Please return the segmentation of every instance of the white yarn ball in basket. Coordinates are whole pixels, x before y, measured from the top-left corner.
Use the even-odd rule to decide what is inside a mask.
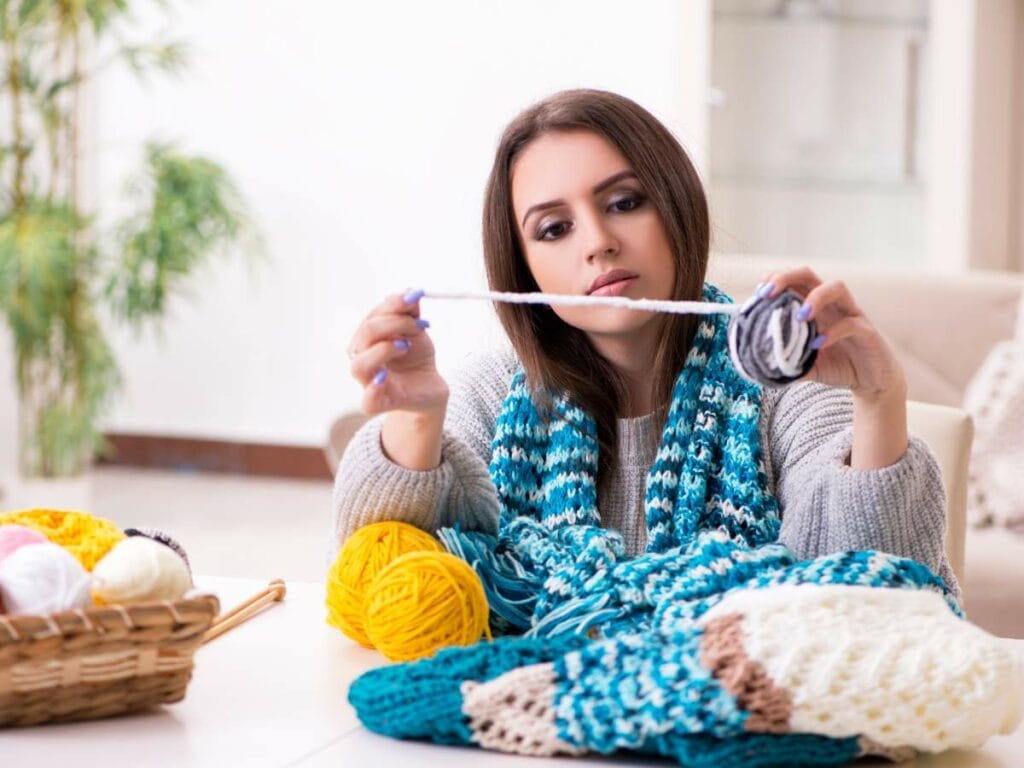
[[[135,536],[120,540],[106,556],[99,561],[93,571],[94,580],[92,595],[97,604],[106,604],[140,602],[152,600],[171,600],[181,598],[192,586],[189,570],[182,558],[167,546],[142,536]]]
[[[90,577],[75,557],[62,547],[50,542],[23,545],[0,562],[0,600],[6,613],[22,615],[39,615],[90,606]]]

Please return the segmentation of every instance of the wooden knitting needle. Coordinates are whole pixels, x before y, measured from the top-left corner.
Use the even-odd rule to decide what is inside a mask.
[[[268,586],[225,613],[218,616],[203,636],[202,643],[206,643],[242,623],[261,611],[268,606],[283,599],[286,593],[286,589],[284,581],[280,579],[273,579]]]
[[[250,597],[230,610],[217,616],[212,624],[216,625],[229,619],[263,599],[268,595],[275,595],[275,601],[283,598],[286,592],[285,584],[283,580],[279,578],[275,578],[269,582],[268,586],[259,592]]]

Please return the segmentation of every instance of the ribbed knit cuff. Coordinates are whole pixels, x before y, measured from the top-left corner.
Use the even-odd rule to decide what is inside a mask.
[[[498,516],[497,498],[486,467],[469,447],[447,432],[442,436],[442,460],[438,467],[428,470],[409,469],[393,462],[384,453],[381,442],[382,415],[370,420],[354,435],[339,464],[334,489],[334,526],[329,558],[333,560],[344,541],[362,526],[385,520],[406,522],[432,534],[440,527],[459,523],[464,529],[496,532]]]

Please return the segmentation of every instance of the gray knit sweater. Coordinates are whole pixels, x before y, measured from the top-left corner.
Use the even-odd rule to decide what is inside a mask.
[[[779,539],[801,559],[848,549],[875,549],[919,560],[942,576],[959,597],[959,587],[943,548],[947,502],[937,461],[925,443],[912,434],[906,454],[895,465],[863,471],[848,466],[852,443],[852,397],[850,391],[806,381],[780,389],[764,388],[761,405],[760,436],[770,487],[779,500],[782,522]],[[488,468],[497,417],[518,362],[513,350],[509,347],[470,355],[449,382],[450,394],[443,436],[441,465],[422,472],[392,463],[383,451],[380,437],[383,415],[371,419],[356,433],[342,456],[336,476],[330,558],[357,528],[384,519],[402,520],[430,532],[457,522],[464,528],[496,532],[499,506]],[[654,461],[658,440],[651,434],[660,427],[650,415],[618,420],[620,465],[609,490],[597,503],[603,525],[621,532],[630,555],[643,551],[646,541],[643,505],[647,472]]]

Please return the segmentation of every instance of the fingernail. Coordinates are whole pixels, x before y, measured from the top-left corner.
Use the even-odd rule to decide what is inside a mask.
[[[801,305],[794,318],[798,321],[806,321],[810,315],[812,310],[812,306],[806,301]]]
[[[430,323],[426,320],[421,318],[417,318],[415,323],[418,328],[425,329],[430,327]]]
[[[426,292],[421,289],[411,289],[403,296],[403,301],[408,304],[416,303]]]
[[[817,335],[812,341],[810,345],[812,349],[816,350],[820,348],[824,343],[826,339],[825,335]]]
[[[763,284],[757,291],[756,294],[759,298],[765,298],[773,292],[774,288],[774,283],[771,282]]]
[[[388,373],[386,368],[380,368],[372,380],[372,385],[378,386],[386,380]]]
[[[407,350],[411,347],[411,343],[404,339],[395,339],[393,343],[396,348],[400,350]]]

